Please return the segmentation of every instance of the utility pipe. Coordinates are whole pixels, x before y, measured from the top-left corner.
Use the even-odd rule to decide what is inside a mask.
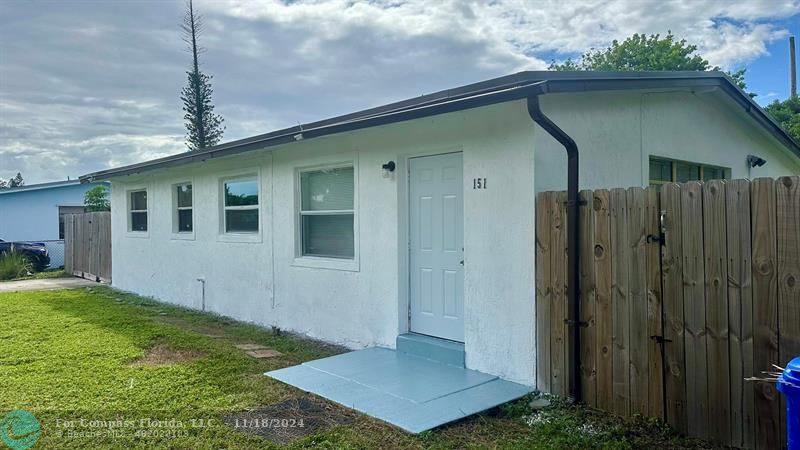
[[[581,401],[581,391],[579,369],[581,364],[580,353],[580,325],[579,270],[579,241],[578,224],[579,202],[578,192],[579,156],[578,147],[573,139],[546,116],[541,109],[538,95],[527,97],[527,107],[530,117],[542,128],[562,145],[567,153],[567,276],[568,318],[565,322],[568,326],[568,362],[569,396],[576,403]],[[543,93],[547,93],[547,85],[543,87]]]

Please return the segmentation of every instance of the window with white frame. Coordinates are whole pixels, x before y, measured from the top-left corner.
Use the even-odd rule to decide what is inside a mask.
[[[225,233],[257,233],[259,230],[259,195],[258,182],[256,177],[250,177],[225,180],[222,185],[224,198],[223,209],[223,229]]]
[[[193,230],[193,192],[191,183],[182,183],[174,186],[175,224],[174,228],[177,233],[191,233]]]
[[[129,231],[136,232],[146,232],[148,228],[147,205],[147,191],[143,189],[142,190],[130,191],[129,194],[129,215]]]
[[[350,165],[303,171],[299,173],[300,195],[300,247],[302,256],[348,259],[354,259],[355,248],[354,243],[354,167]]]

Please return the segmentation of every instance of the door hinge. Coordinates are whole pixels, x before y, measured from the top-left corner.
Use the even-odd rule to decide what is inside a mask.
[[[564,323],[569,326],[574,326],[576,325],[580,327],[587,327],[589,326],[588,322],[582,321],[576,321],[569,319],[564,319]]]

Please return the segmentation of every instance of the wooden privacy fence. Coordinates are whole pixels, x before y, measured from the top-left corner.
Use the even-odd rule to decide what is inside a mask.
[[[65,216],[65,272],[96,281],[111,281],[111,223],[110,212],[91,212],[82,214],[70,214]]]
[[[682,433],[742,448],[780,448],[785,443],[784,404],[773,383],[744,381],[800,355],[800,176],[769,179],[693,182],[655,187],[582,191],[579,224],[580,239],[581,381],[583,399],[588,405],[624,416],[638,414],[661,418]],[[544,192],[537,195],[536,212],[537,382],[541,390],[560,395],[567,395],[567,366],[566,224],[565,192]]]

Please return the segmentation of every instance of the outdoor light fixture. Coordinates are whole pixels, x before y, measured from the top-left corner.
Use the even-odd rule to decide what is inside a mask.
[[[748,155],[747,158],[747,163],[749,167],[760,167],[766,164],[767,162],[766,160],[758,156],[754,155]]]
[[[382,165],[382,169],[387,171],[390,172],[394,172],[396,168],[396,164],[394,161],[390,161]]]

